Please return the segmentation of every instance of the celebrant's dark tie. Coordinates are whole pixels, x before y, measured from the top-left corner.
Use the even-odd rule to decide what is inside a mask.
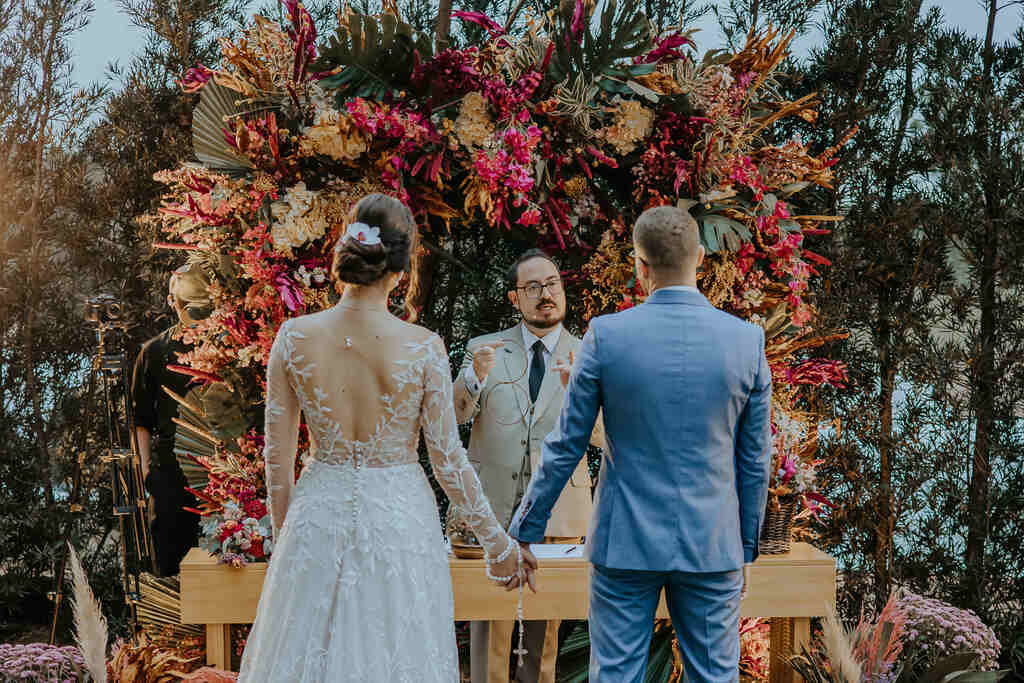
[[[539,340],[533,344],[533,358],[529,375],[529,386],[531,403],[535,403],[539,394],[545,371],[544,358],[543,354],[544,348],[543,342]]]

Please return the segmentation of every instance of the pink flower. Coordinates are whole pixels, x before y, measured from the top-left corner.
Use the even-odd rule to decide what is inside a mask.
[[[693,46],[694,42],[689,38],[679,33],[672,33],[664,38],[656,41],[656,47],[643,56],[639,56],[633,61],[636,63],[659,63],[677,60],[686,58],[678,48],[688,45]]]
[[[189,93],[194,93],[198,91],[208,82],[213,78],[214,72],[200,63],[187,71],[185,75],[179,82],[184,92]]]
[[[293,313],[303,308],[304,304],[302,293],[295,283],[286,275],[282,273],[276,276],[274,280],[274,285],[286,306]]]
[[[540,223],[541,215],[539,210],[535,208],[530,208],[524,211],[516,222],[520,225],[527,227],[539,224]]]
[[[492,38],[498,37],[505,34],[504,28],[496,22],[484,14],[479,12],[458,10],[452,13],[453,16],[467,22],[475,24],[486,29]]]

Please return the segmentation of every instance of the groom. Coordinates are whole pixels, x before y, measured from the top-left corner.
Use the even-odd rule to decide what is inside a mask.
[[[693,217],[677,207],[665,206],[644,211],[633,230],[637,279],[651,295],[643,305],[592,320],[579,351],[557,427],[544,442],[542,460],[508,532],[525,546],[542,540],[551,508],[585,451],[599,409],[603,410],[607,448],[601,471],[586,552],[592,565],[590,607],[591,683],[639,683],[644,677],[656,609],[663,588],[684,661],[686,680],[700,683],[738,680],[740,599],[746,588],[745,568],[757,558],[759,532],[766,501],[770,460],[771,375],[765,355],[763,330],[716,309],[696,290],[696,271],[704,256]]]

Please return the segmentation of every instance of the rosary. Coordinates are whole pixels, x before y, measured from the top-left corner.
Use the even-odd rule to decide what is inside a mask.
[[[519,667],[524,666],[524,657],[529,652],[525,649],[524,642],[525,632],[523,618],[524,577],[520,574],[522,566],[522,553],[518,542],[510,537],[507,548],[492,562],[497,563],[503,562],[508,556],[514,546],[517,556],[517,574],[507,577],[501,577],[494,575],[491,571],[491,559],[485,559],[485,571],[488,578],[499,583],[508,583],[512,578],[519,577],[517,608],[517,622],[519,627],[518,646],[513,652],[518,658]]]

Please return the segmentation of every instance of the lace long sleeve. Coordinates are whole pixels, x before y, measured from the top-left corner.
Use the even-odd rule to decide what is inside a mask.
[[[270,352],[267,373],[267,386],[265,410],[265,445],[263,450],[268,497],[268,507],[276,541],[283,525],[294,486],[300,407],[287,370],[293,346],[287,320],[279,330]]]
[[[458,432],[453,400],[453,387],[447,353],[441,338],[435,336],[431,339],[424,372],[424,395],[421,410],[421,423],[435,477],[453,504],[457,506],[462,516],[472,529],[489,557],[494,558],[506,550],[511,540],[495,517],[475,471],[469,461]]]

